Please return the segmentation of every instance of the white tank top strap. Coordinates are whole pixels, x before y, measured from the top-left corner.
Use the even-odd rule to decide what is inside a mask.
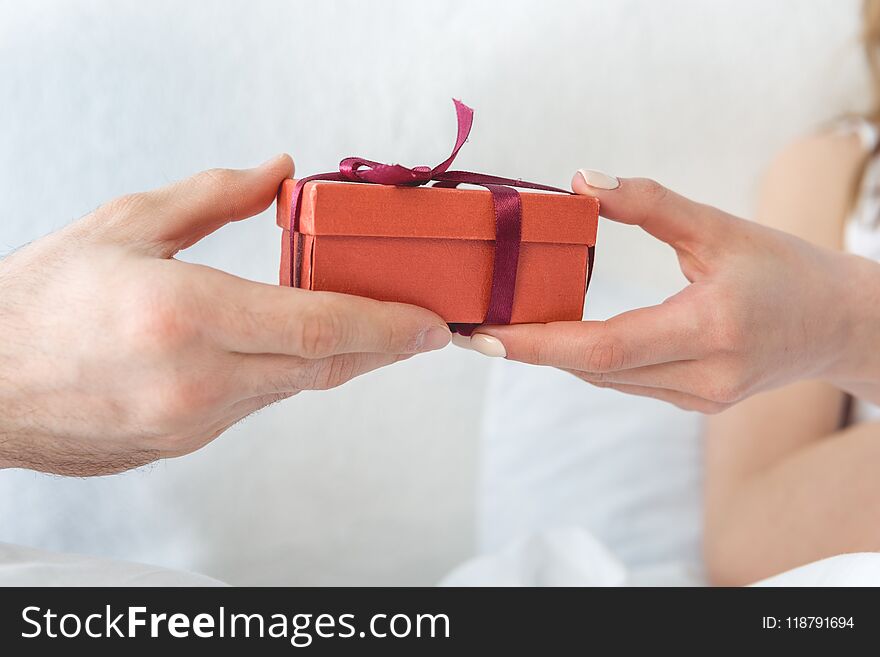
[[[858,137],[865,152],[869,159],[864,168],[858,190],[858,195],[845,225],[844,236],[844,245],[846,250],[865,257],[880,260],[880,158],[874,155],[880,146],[880,129],[876,124],[861,117],[848,117],[836,123],[835,130],[836,134],[854,135]]]
[[[852,116],[841,120],[834,126],[834,132],[838,134],[853,134],[859,138],[863,148],[867,152],[873,152],[877,147],[880,140],[880,128],[875,124],[862,117]]]
[[[846,251],[871,259],[880,261],[880,158],[875,155],[880,145],[880,130],[877,125],[861,117],[849,117],[837,123],[833,130],[838,134],[856,135],[859,139],[866,155],[870,158],[865,166],[857,197],[849,216],[844,225],[844,247]],[[880,420],[880,406],[855,398],[851,409],[849,421],[853,424],[868,421]]]

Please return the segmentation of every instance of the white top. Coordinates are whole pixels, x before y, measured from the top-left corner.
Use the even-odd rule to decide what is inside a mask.
[[[844,248],[848,252],[880,262],[880,158],[874,157],[869,161],[864,174],[864,180],[852,212],[845,222],[844,233]],[[880,140],[880,131],[877,126],[863,119],[849,119],[840,126],[840,131],[858,136],[866,153],[872,153],[877,147]],[[853,405],[851,420],[857,422],[880,419],[880,406],[860,400],[855,400]]]
[[[0,587],[17,586],[125,586],[148,587],[171,586],[223,586],[221,582],[206,576],[141,564],[91,556],[50,552],[34,548],[0,543]]]
[[[846,221],[844,232],[844,248],[849,252],[876,260],[880,260],[880,200],[880,158],[872,158],[866,167],[864,181],[860,188],[860,192],[853,211]],[[841,125],[840,132],[853,134],[858,137],[866,153],[874,152],[880,138],[880,130],[873,124],[861,119],[851,119]]]

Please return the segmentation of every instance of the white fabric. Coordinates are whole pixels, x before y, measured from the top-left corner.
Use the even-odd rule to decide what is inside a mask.
[[[0,587],[9,586],[137,586],[146,587],[169,586],[225,586],[222,582],[205,576],[181,571],[175,571],[148,565],[80,555],[57,553],[0,543]]]
[[[533,367],[501,360],[494,368],[485,413],[478,512],[478,532],[481,556],[451,573],[444,584],[480,583],[519,584],[583,583],[692,584],[703,582],[700,554],[701,518],[701,417],[657,401],[595,388],[566,373],[550,368]],[[597,277],[593,283],[587,307],[589,317],[608,317],[629,308],[661,300]],[[540,560],[561,559],[560,563],[548,564]]]
[[[834,556],[796,568],[758,582],[753,586],[868,586],[875,587],[880,586],[880,553],[854,553]]]
[[[846,220],[844,236],[844,247],[846,251],[867,258],[880,261],[880,159],[874,157],[868,163],[860,189],[860,193],[851,216]],[[854,119],[845,123],[841,128],[844,132],[848,131],[858,136],[866,153],[871,153],[876,149],[880,135],[876,126],[864,119]],[[859,422],[880,419],[880,406],[860,400],[855,400],[852,409],[852,421]]]
[[[620,586],[626,582],[626,567],[606,547],[587,531],[577,527],[562,527],[518,539],[497,553],[478,557],[460,566],[445,578],[441,585],[448,586]]]
[[[485,555],[469,561],[452,572],[442,583],[446,586],[619,586],[645,584],[645,578],[635,577],[618,558],[591,534],[582,528],[569,527],[550,530],[516,540],[496,554]],[[778,586],[811,587],[816,586],[880,586],[880,553],[854,553],[831,557],[796,568],[760,581],[752,585],[757,587]],[[683,584],[673,569],[664,573],[662,568],[653,572],[650,584]]]

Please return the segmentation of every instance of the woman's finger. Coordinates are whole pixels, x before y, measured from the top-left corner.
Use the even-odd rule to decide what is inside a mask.
[[[685,410],[694,411],[706,414],[714,414],[725,410],[728,405],[678,391],[644,386],[593,381],[585,377],[582,372],[567,370],[572,374],[597,387],[613,389],[623,393],[656,399],[673,404]]]
[[[719,359],[678,361],[611,372],[596,372],[580,371],[579,376],[594,383],[601,383],[613,385],[632,385],[670,390],[696,396],[707,400],[724,404],[733,404],[743,399],[747,388],[743,385],[744,375],[731,364]]]
[[[703,394],[707,391],[705,378],[701,369],[702,361],[694,360],[685,360],[607,372],[598,372],[580,371],[584,378],[588,378],[594,383],[622,384],[635,385],[673,390],[708,398],[712,398],[712,394]]]
[[[498,326],[480,326],[471,336],[469,346],[485,355],[497,356],[528,363],[602,373],[700,357],[703,353],[697,321],[688,310],[688,305],[674,303],[670,300],[660,305],[629,311],[605,321],[563,322]]]
[[[595,197],[601,202],[601,215],[617,222],[638,226],[655,237],[675,247],[697,244],[707,244],[711,246],[723,239],[725,228],[733,217],[722,211],[690,200],[649,179],[639,178],[616,178],[594,170],[582,169],[577,172],[572,181],[572,188],[576,193]]]

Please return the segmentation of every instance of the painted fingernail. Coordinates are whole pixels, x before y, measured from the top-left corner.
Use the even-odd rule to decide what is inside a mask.
[[[440,349],[448,345],[450,341],[451,334],[448,327],[444,326],[435,326],[425,330],[417,337],[415,352],[425,352]]]
[[[470,341],[470,337],[462,335],[458,333],[453,333],[451,340],[452,344],[458,347],[465,349],[471,349]]]
[[[485,356],[492,357],[506,357],[506,350],[502,342],[495,337],[483,334],[473,334],[470,338],[470,348]]]
[[[587,169],[579,169],[578,172],[588,186],[598,189],[607,190],[613,190],[618,188],[620,183],[618,178],[597,170]]]

